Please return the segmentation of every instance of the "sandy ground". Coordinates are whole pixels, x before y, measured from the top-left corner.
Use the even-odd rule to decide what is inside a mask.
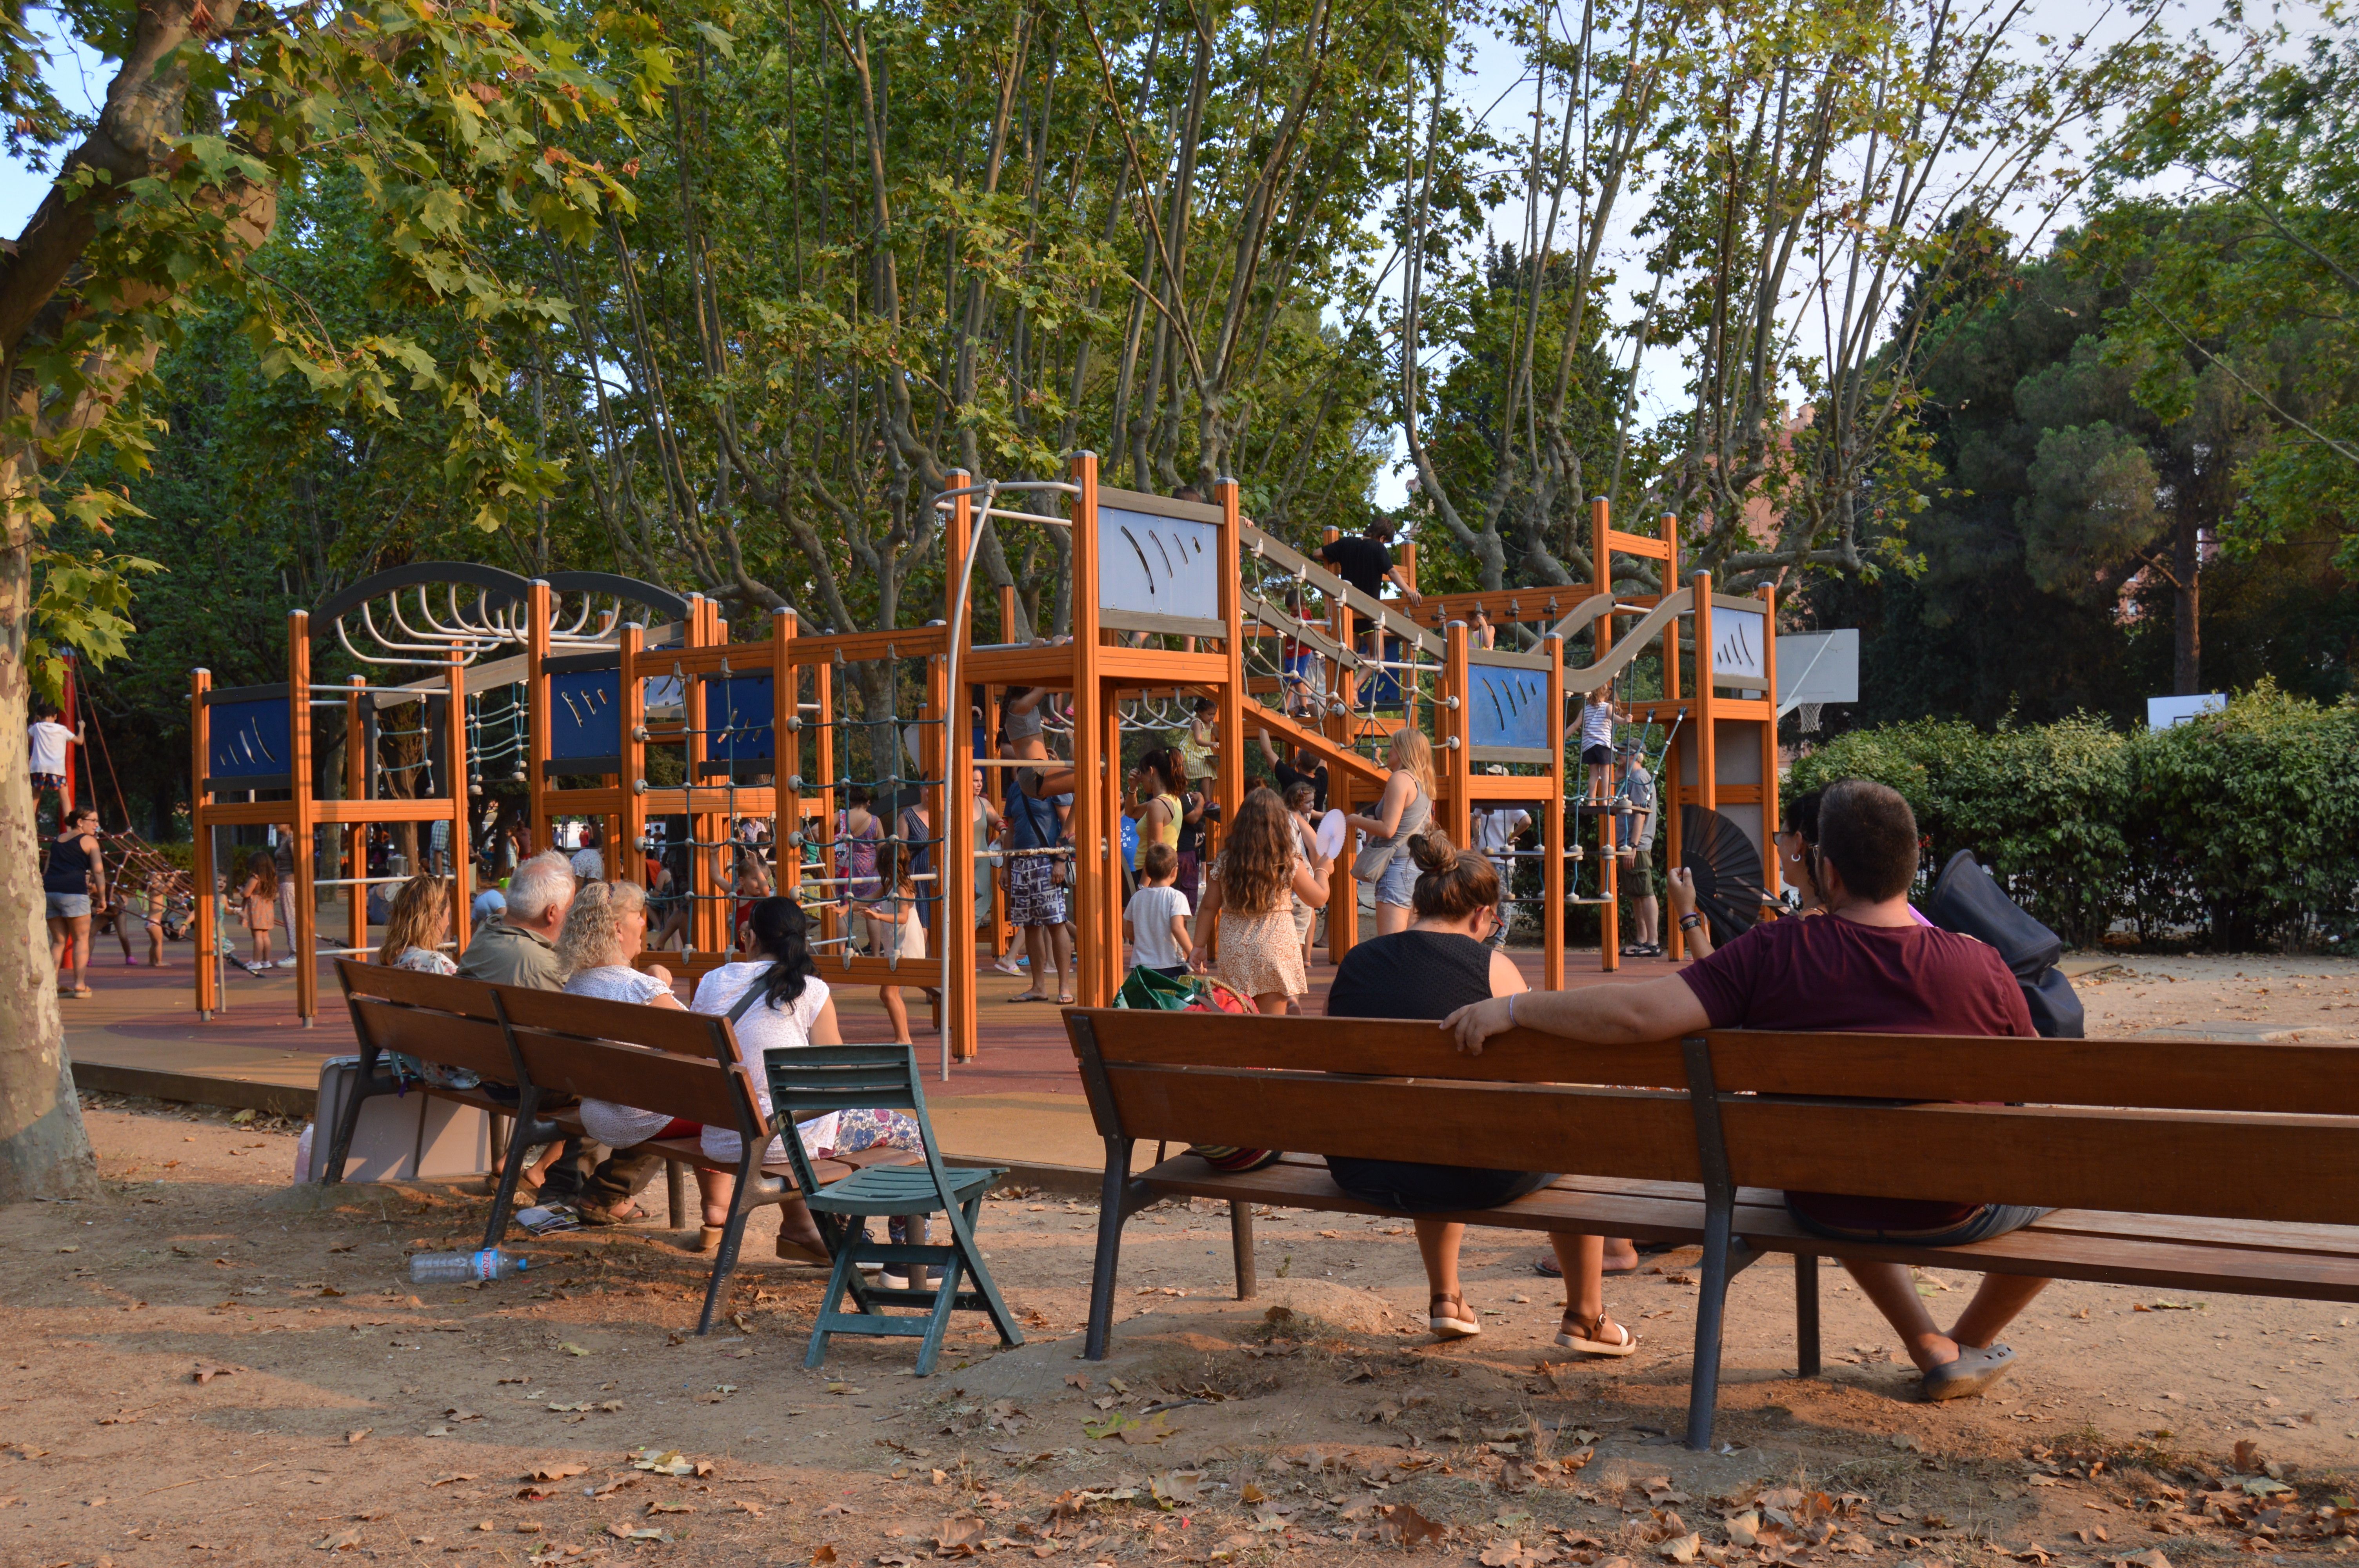
[[[2277,1039],[2320,1041],[2359,1040],[2359,960],[2325,957],[2189,957],[2118,958],[2108,968],[2075,979],[2092,1035],[2125,1035],[2153,1030]]]
[[[1680,1446],[1693,1326],[1692,1250],[1609,1283],[1609,1305],[1643,1337],[1628,1361],[1575,1364],[1551,1344],[1559,1291],[1529,1271],[1534,1238],[1476,1233],[1465,1273],[1487,1332],[1444,1348],[1422,1330],[1423,1281],[1401,1222],[1286,1211],[1259,1220],[1260,1298],[1231,1300],[1225,1213],[1164,1206],[1131,1222],[1114,1360],[1079,1361],[1095,1206],[1031,1193],[995,1198],[980,1232],[1027,1342],[1012,1351],[964,1316],[933,1379],[912,1379],[908,1342],[838,1339],[820,1373],[801,1367],[820,1278],[769,1260],[769,1223],[759,1217],[722,1327],[693,1336],[705,1266],[664,1231],[593,1232],[525,1242],[528,1274],[479,1289],[412,1287],[405,1255],[473,1243],[485,1198],[463,1186],[291,1188],[295,1128],[136,1101],[88,1108],[105,1191],[92,1200],[0,1209],[0,1287],[13,1356],[0,1355],[0,1564],[393,1562],[657,1561],[866,1565],[987,1554],[1096,1563],[1361,1560],[1401,1552],[1484,1564],[1843,1563],[2178,1565],[2210,1557],[2271,1562],[2359,1552],[2359,1307],[2059,1283],[2011,1331],[2021,1366],[1986,1399],[1925,1407],[1880,1321],[1831,1272],[1825,1291],[1826,1375],[1793,1377],[1790,1268],[1771,1259],[1733,1285],[1718,1452],[1698,1456]],[[2240,1018],[2310,1031],[2350,1008],[2348,967],[2321,962],[2167,960],[2083,983],[2095,1031],[2119,1033]],[[1962,1302],[1973,1277],[1929,1271],[1919,1287],[1938,1303]]]

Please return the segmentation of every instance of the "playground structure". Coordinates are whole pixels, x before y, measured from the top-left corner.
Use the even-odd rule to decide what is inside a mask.
[[[1076,1001],[1109,1005],[1121,983],[1126,756],[1172,732],[1198,697],[1214,701],[1217,821],[1242,805],[1256,731],[1326,764],[1331,807],[1370,810],[1388,777],[1382,752],[1404,726],[1427,733],[1436,757],[1435,819],[1465,845],[1477,810],[1520,805],[1537,822],[1538,889],[1511,895],[1539,907],[1544,984],[1562,985],[1567,903],[1600,906],[1604,968],[1617,966],[1615,815],[1577,804],[1564,784],[1568,706],[1579,695],[1647,676],[1651,691],[1624,706],[1665,741],[1664,841],[1677,863],[1682,804],[1740,813],[1775,889],[1774,603],[1713,595],[1708,575],[1675,588],[1676,526],[1653,538],[1612,530],[1602,502],[1593,516],[1598,582],[1565,614],[1547,589],[1428,599],[1418,615],[1364,593],[1241,515],[1236,481],[1218,481],[1211,504],[1103,488],[1086,451],[1062,481],[990,481],[960,474],[939,498],[946,584],[941,617],[919,627],[813,635],[780,609],[756,640],[734,641],[716,601],[603,573],[562,573],[534,580],[481,565],[426,562],[376,575],[289,619],[285,684],[217,691],[201,669],[190,685],[201,1017],[222,1006],[215,835],[223,827],[277,825],[294,838],[293,936],[299,1016],[317,1016],[317,956],[368,952],[368,890],[420,868],[368,871],[365,833],[386,826],[431,836],[431,868],[459,879],[451,938],[469,941],[470,839],[484,825],[485,775],[525,784],[533,849],[547,849],[560,817],[601,822],[607,877],[644,884],[662,860],[688,909],[684,951],[641,954],[692,980],[733,954],[738,903],[774,886],[816,910],[820,971],[832,984],[919,987],[936,996],[944,1064],[975,1055],[976,866],[1006,858],[971,840],[970,769],[1004,795],[1019,760],[976,754],[1005,691],[1036,687],[1064,694],[1049,724],[1076,780],[1066,853],[1071,856]],[[894,892],[857,882],[841,825],[857,787],[916,860],[915,898],[931,938],[922,959],[854,951],[862,906],[899,914]],[[978,642],[974,568],[986,529],[1061,557],[1070,634],[1016,640],[1013,590],[995,590],[999,642]],[[1356,941],[1360,910],[1348,847],[1336,860],[1326,944],[1338,960]],[[1617,595],[1611,578],[1617,555],[1654,559],[1666,592]],[[313,640],[327,637],[370,675],[313,681]],[[329,889],[346,899],[343,943],[321,948],[314,912]],[[340,710],[342,766],[330,781],[313,762]],[[1478,602],[1490,611],[1500,645],[1477,646],[1465,620]],[[1586,633],[1592,662],[1569,666],[1565,649]]]

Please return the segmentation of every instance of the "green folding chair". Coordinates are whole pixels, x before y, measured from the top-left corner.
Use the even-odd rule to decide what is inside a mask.
[[[783,1139],[808,1206],[824,1227],[844,1228],[806,1357],[807,1368],[821,1367],[832,1334],[923,1337],[915,1372],[922,1378],[933,1370],[953,1309],[986,1312],[1006,1346],[1023,1344],[1020,1331],[996,1289],[974,1240],[973,1230],[984,1195],[1006,1173],[1004,1169],[943,1167],[925,1106],[914,1045],[890,1044],[783,1048],[765,1053],[766,1072],[782,1128],[833,1110],[904,1109],[915,1118],[926,1143],[923,1165],[873,1166],[822,1189],[798,1137]],[[927,1217],[943,1212],[952,1237],[947,1246],[874,1242],[864,1234],[870,1217]],[[930,1286],[894,1289],[864,1283],[857,1266],[863,1261],[929,1266],[936,1271]],[[886,1315],[879,1308],[895,1305],[930,1307],[927,1316]],[[848,1293],[858,1311],[835,1310]],[[962,1291],[962,1277],[972,1277],[973,1289]]]

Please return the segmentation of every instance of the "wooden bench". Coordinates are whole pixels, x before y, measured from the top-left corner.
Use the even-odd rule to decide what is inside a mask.
[[[1500,1209],[1446,1216],[1469,1224],[1635,1238],[1703,1248],[1687,1442],[1700,1450],[1711,1443],[1727,1282],[1767,1251],[1793,1255],[1800,1374],[1819,1370],[1817,1260],[1821,1257],[2297,1299],[2359,1302],[2359,1046],[2212,1041],[2055,1040],[1714,1031],[1691,1038],[1606,1048],[1514,1030],[1468,1058],[1432,1022],[1245,1017],[1116,1010],[1069,1010],[1068,1030],[1107,1156],[1086,1356],[1105,1357],[1125,1220],[1158,1197],[1186,1195],[1229,1201],[1240,1298],[1253,1295],[1252,1205],[1384,1213],[1341,1192],[1317,1155],[1295,1154],[1264,1171],[1227,1175],[1184,1153],[1132,1176],[1131,1148],[1140,1138],[1513,1169],[1579,1170]],[[2052,1209],[2033,1226],[1985,1242],[1941,1249],[1829,1239],[1803,1231],[1784,1207],[1783,1190],[2018,1204]]]
[[[591,1098],[739,1131],[744,1154],[735,1164],[709,1159],[697,1138],[650,1141],[675,1171],[690,1167],[729,1171],[737,1179],[698,1332],[707,1331],[753,1208],[786,1202],[802,1193],[790,1161],[761,1162],[778,1125],[762,1113],[726,1018],[339,961],[340,974],[362,1045],[362,1089],[370,1094],[391,1092],[390,1074],[377,1071],[385,1051],[403,1051],[427,1061],[470,1068],[516,1098],[411,1083],[408,1087],[514,1117],[483,1245],[497,1246],[505,1237],[527,1150],[557,1136],[585,1135],[576,1101]],[[897,1149],[877,1149],[810,1162],[812,1179],[823,1188],[870,1166],[918,1162],[922,1155]],[[325,1182],[340,1180],[359,1093],[341,1119]],[[841,1227],[818,1216],[832,1255],[842,1249]],[[675,1194],[672,1217],[677,1224],[682,1205]]]

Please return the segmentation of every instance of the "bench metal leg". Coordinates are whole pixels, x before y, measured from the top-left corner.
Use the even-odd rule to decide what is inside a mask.
[[[1806,1253],[1794,1256],[1798,1376],[1804,1378],[1817,1377],[1821,1368],[1819,1281],[1819,1257]]]
[[[679,1161],[666,1160],[666,1176],[669,1227],[676,1230],[685,1228],[687,1166]]]
[[[502,1158],[483,1245],[487,1249],[500,1246],[509,1224],[521,1175],[532,1140],[526,1134],[538,1124],[538,1093],[528,1089],[520,1093],[517,1113]]]
[[[1101,1195],[1101,1216],[1093,1271],[1092,1291],[1084,1357],[1094,1362],[1106,1359],[1123,1225],[1126,1217],[1125,1200],[1133,1145],[1131,1139],[1105,1138],[1106,1160]]]
[[[1254,1236],[1252,1205],[1250,1201],[1233,1199],[1230,1204],[1233,1253],[1236,1283],[1236,1298],[1241,1301],[1253,1299],[1257,1292],[1254,1251]]]
[[[744,1207],[733,1205],[735,1209],[725,1225],[708,1286],[707,1293],[696,1332],[701,1336],[709,1331],[727,1281],[735,1265],[748,1213]]]
[[[1702,1268],[1692,1362],[1690,1397],[1686,1439],[1688,1448],[1701,1452],[1710,1450],[1719,1379],[1726,1288],[1732,1276],[1733,1206],[1713,1202],[1708,1204]]]

